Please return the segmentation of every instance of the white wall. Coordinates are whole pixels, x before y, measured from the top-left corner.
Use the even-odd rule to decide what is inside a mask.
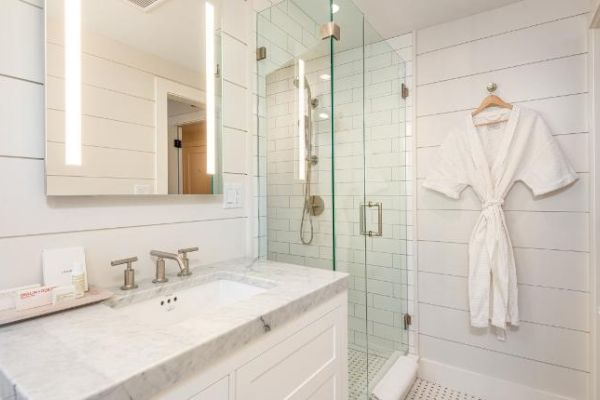
[[[421,372],[423,376],[489,399],[589,399],[591,357],[590,340],[590,179],[587,64],[588,50],[587,33],[589,4],[587,0],[527,0],[509,6],[426,29],[417,32],[417,128],[418,286],[419,351],[424,360]],[[437,150],[450,126],[462,123],[463,114],[479,105],[489,80],[499,84],[499,94],[507,101],[537,110],[550,125],[556,138],[576,169],[580,179],[575,185],[554,195],[535,199],[525,186],[518,182],[508,196],[504,207],[517,263],[522,324],[519,328],[510,330],[506,342],[498,341],[493,333],[469,328],[467,293],[467,243],[480,206],[472,191],[465,192],[460,201],[453,201],[419,186],[435,159]]]
[[[90,283],[104,286],[119,284],[122,279],[121,268],[110,268],[109,260],[138,255],[138,278],[151,277],[155,271],[148,253],[152,249],[174,250],[180,247],[198,245],[201,252],[193,254],[193,262],[206,263],[245,255],[247,250],[248,216],[250,208],[223,210],[220,197],[147,197],[141,198],[107,197],[46,198],[44,170],[44,14],[42,0],[2,0],[0,4],[0,120],[0,252],[0,289],[41,281],[41,251],[45,248],[81,245],[86,247]],[[249,7],[243,0],[225,0],[223,13],[224,79],[225,96],[233,102],[225,104],[224,115],[225,126],[224,140],[236,148],[235,153],[227,153],[225,161],[228,182],[241,182],[249,189],[247,176],[246,137],[248,129],[247,48]]]
[[[160,77],[199,89],[203,87],[201,71],[194,71],[100,35],[87,31],[83,32],[82,45],[82,151],[83,162],[80,167],[64,166],[64,75],[65,71],[62,21],[49,20],[47,24],[47,57],[46,84],[49,89],[46,103],[48,120],[46,156],[47,160],[48,188],[47,193],[51,195],[90,194],[135,194],[138,186],[146,188],[146,192],[155,193],[156,141],[155,110],[156,106],[155,79]],[[62,8],[62,4],[58,2],[51,5]]]

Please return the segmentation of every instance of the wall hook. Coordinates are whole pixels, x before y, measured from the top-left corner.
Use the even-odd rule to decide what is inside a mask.
[[[489,82],[487,86],[487,90],[490,94],[495,92],[498,88],[498,85],[496,83],[492,82]]]

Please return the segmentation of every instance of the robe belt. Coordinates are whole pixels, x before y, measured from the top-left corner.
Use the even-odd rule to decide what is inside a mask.
[[[500,207],[504,204],[504,200],[502,199],[493,199],[491,200],[487,200],[484,202],[482,202],[482,209],[486,209],[490,207],[496,206],[500,206]]]

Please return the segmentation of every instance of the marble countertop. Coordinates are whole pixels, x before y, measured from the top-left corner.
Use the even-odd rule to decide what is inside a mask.
[[[224,355],[224,350],[231,353],[268,331],[266,324],[273,329],[346,290],[348,286],[347,274],[268,261],[260,262],[244,259],[196,267],[190,277],[182,278],[169,275],[170,283],[155,286],[148,281],[142,281],[139,288],[126,294],[115,288],[116,296],[104,304],[99,304],[16,324],[0,327],[0,400],[144,399],[173,384],[186,375],[200,370]],[[267,290],[248,299],[218,308],[200,308],[194,317],[169,326],[149,326],[124,317],[117,309],[131,303],[154,297],[170,290],[194,286],[218,278],[232,279],[261,286]]]

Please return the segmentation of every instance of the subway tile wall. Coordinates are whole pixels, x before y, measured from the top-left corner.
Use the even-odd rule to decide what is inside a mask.
[[[412,201],[412,100],[401,99],[401,82],[412,85],[412,34],[368,45],[365,49],[364,71],[362,47],[336,53],[334,72],[334,123],[336,234],[336,264],[338,269],[351,273],[349,342],[357,348],[365,348],[368,339],[370,349],[387,355],[396,350],[405,350],[414,334],[404,331],[403,314],[414,309],[414,269]],[[294,3],[286,1],[259,14],[258,46],[267,46],[268,59],[258,62],[256,111],[255,202],[260,212],[260,222],[255,232],[256,252],[270,259],[328,269],[333,265],[332,197],[331,82],[324,76],[331,74],[328,44],[318,39],[318,23],[298,9]],[[306,58],[307,77],[319,105],[314,111],[313,153],[319,158],[311,173],[311,192],[322,197],[325,203],[325,213],[313,218],[314,236],[311,245],[303,245],[299,239],[304,197],[304,184],[298,177],[297,92],[293,81],[297,74],[295,60],[299,57]],[[366,238],[360,234],[359,207],[366,201],[383,203],[383,238]],[[376,215],[369,210],[367,214],[367,229],[376,230]]]

